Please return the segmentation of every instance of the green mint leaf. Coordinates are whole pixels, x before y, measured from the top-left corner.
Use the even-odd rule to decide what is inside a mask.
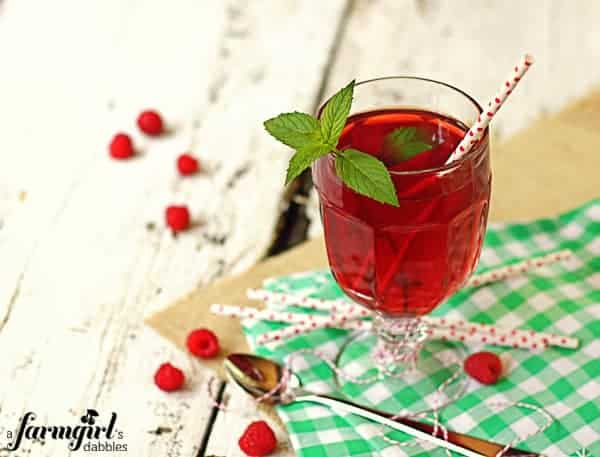
[[[402,145],[414,140],[416,136],[417,132],[416,127],[401,127],[395,129],[390,133],[386,136],[386,140],[393,142],[395,144]]]
[[[400,162],[411,158],[420,153],[431,149],[432,145],[420,140],[418,131],[416,127],[400,127],[391,132],[385,137],[383,147],[383,154],[390,162]]]
[[[327,103],[323,109],[320,118],[320,128],[323,141],[333,147],[337,145],[338,141],[346,122],[352,102],[355,79],[334,95]]]
[[[425,142],[416,141],[405,144],[402,149],[404,160],[407,160],[420,153],[431,149],[433,147]]]
[[[308,144],[298,149],[296,153],[292,157],[289,163],[286,176],[286,184],[287,184],[299,175],[314,162],[318,158],[329,153],[331,149],[329,145],[316,143],[314,144]]]
[[[389,204],[397,207],[399,204],[395,188],[388,170],[382,162],[376,158],[370,155],[354,149],[347,149],[336,156],[335,166],[337,174],[346,185],[358,193],[374,199],[380,202]]]
[[[275,138],[279,141],[295,149],[300,148],[308,144],[313,144],[317,142],[320,136],[319,121],[315,118],[307,114],[298,112],[284,113],[279,115],[264,122],[265,129]]]

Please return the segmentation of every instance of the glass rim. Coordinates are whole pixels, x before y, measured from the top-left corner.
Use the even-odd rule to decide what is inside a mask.
[[[458,167],[480,152],[481,146],[487,142],[489,134],[489,127],[487,127],[479,141],[469,151],[469,152],[460,158],[449,163],[437,167],[415,170],[391,170],[386,167],[390,175],[415,175],[444,172]],[[433,79],[424,77],[407,75],[395,75],[373,78],[355,83],[355,87],[381,81],[392,80],[410,80],[431,83],[435,85],[442,86],[455,92],[467,99],[481,115],[485,111],[475,98],[464,91],[448,83]],[[317,112],[317,117],[320,118],[321,111],[330,98],[321,103]]]

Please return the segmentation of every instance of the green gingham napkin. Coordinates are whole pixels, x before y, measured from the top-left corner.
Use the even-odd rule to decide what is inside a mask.
[[[554,219],[544,219],[529,223],[493,225],[488,229],[479,267],[480,271],[551,251],[568,248],[574,251],[575,259],[542,268],[516,278],[479,288],[462,291],[435,310],[434,315],[453,315],[480,322],[574,335],[580,339],[581,347],[577,350],[551,348],[541,352],[492,347],[485,349],[500,353],[509,367],[507,375],[495,386],[485,386],[469,380],[467,392],[459,400],[442,410],[442,423],[457,431],[504,443],[535,429],[545,421],[538,412],[512,407],[501,410],[488,406],[489,401],[521,401],[541,406],[556,418],[552,426],[518,446],[550,456],[571,456],[586,447],[594,457],[600,457],[600,199]],[[353,415],[341,416],[322,406],[297,402],[277,408],[290,434],[291,443],[299,456],[313,457],[330,456],[411,456],[444,455],[442,450],[419,446],[403,447],[391,445],[381,438],[379,427]],[[307,348],[316,349],[333,358],[347,338],[346,330],[322,329],[286,341],[274,347],[256,347],[256,353],[283,361],[291,352]],[[328,272],[318,271],[271,279],[264,285],[269,290],[323,298],[339,298],[344,296]],[[394,392],[387,391],[380,386],[351,386],[345,393],[390,411],[397,411],[421,401],[410,388]],[[333,375],[325,363],[307,354],[293,365],[306,388],[322,392],[336,389]],[[286,325],[272,322],[244,321],[244,329],[252,346],[257,335]],[[387,430],[387,437],[405,441],[411,439],[398,432]],[[364,357],[368,348],[359,348],[354,357]],[[445,350],[444,343],[436,343],[440,351]],[[467,347],[468,352],[479,348]]]

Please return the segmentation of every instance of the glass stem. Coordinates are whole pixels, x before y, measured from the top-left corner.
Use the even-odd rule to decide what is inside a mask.
[[[406,317],[390,318],[379,314],[374,318],[373,327],[378,339],[378,342],[373,354],[375,361],[383,373],[393,373],[400,369],[414,369],[422,344],[427,340],[428,334],[428,326],[422,319],[415,317]]]

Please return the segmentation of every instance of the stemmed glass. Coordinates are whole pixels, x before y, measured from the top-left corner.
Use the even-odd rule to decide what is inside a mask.
[[[313,164],[313,180],[318,193],[330,269],[337,283],[348,297],[375,312],[372,332],[358,334],[348,342],[339,356],[337,365],[358,378],[357,382],[340,380],[342,390],[356,399],[381,407],[380,400],[387,395],[372,395],[383,387],[388,394],[403,391],[405,400],[387,407],[414,407],[436,390],[450,375],[449,366],[458,360],[450,355],[457,347],[428,341],[429,327],[422,318],[459,289],[473,271],[478,260],[486,227],[491,181],[488,133],[464,157],[446,164],[446,158],[483,110],[474,99],[460,90],[442,82],[412,77],[388,77],[356,84],[351,112],[339,142],[339,148],[352,147],[377,156],[386,163],[398,196],[399,208],[383,204],[352,191],[336,176],[333,155],[326,155]],[[416,127],[420,138],[432,144],[432,149],[403,162],[389,161],[390,137],[398,127]]]

